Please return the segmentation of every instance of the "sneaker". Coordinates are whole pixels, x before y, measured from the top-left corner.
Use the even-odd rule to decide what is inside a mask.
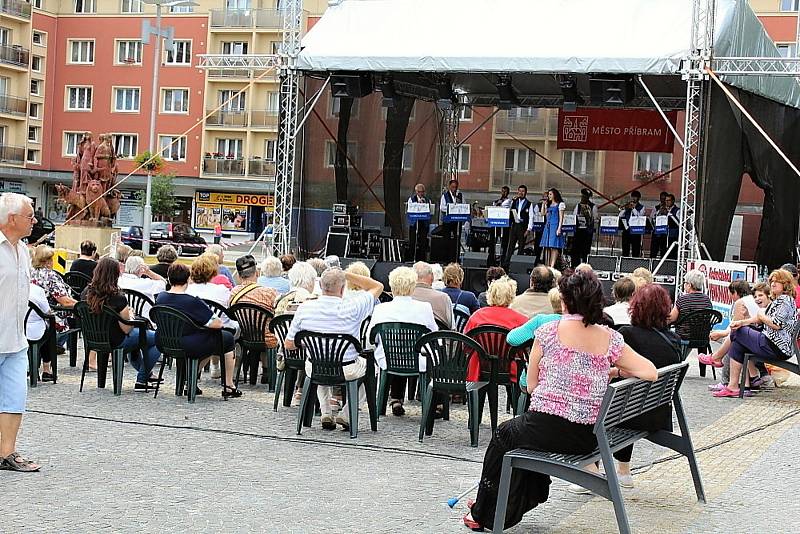
[[[218,364],[214,365],[213,363],[210,370],[211,376],[212,379],[216,379],[220,378],[221,374],[221,366]]]
[[[149,390],[149,388],[148,384],[136,382],[134,387],[134,391],[137,392],[145,392]]]
[[[302,393],[299,389],[294,393],[291,404],[292,407],[296,407],[300,405],[300,402],[302,397]]]
[[[633,480],[632,475],[628,474],[629,475],[624,475],[617,473],[617,475],[620,487],[628,489],[634,488],[634,484]]]
[[[321,425],[324,430],[336,430],[336,425],[334,421],[332,416],[328,415],[321,416]]]
[[[588,495],[592,493],[591,491],[577,484],[570,484],[568,487],[568,491],[571,493],[581,495]]]
[[[350,429],[350,425],[348,421],[341,416],[337,416],[335,419],[336,424],[341,426],[343,431],[347,431]]]

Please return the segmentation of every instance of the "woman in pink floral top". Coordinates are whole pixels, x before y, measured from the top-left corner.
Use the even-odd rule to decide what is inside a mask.
[[[658,376],[654,365],[627,346],[619,333],[600,325],[603,313],[603,299],[602,288],[594,273],[581,271],[561,277],[559,287],[565,312],[560,320],[545,324],[537,330],[528,368],[528,390],[531,394],[531,410],[501,425],[486,451],[477,498],[464,520],[465,525],[475,530],[492,529],[503,457],[506,452],[519,448],[568,454],[589,454],[597,447],[593,429],[608,382],[612,365],[626,375],[654,381]],[[520,522],[524,514],[548,499],[550,477],[543,474],[517,471],[512,475],[509,499],[504,528],[509,528]]]

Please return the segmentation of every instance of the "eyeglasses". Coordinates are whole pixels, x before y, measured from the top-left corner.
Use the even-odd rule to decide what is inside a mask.
[[[26,219],[30,221],[31,222],[35,221],[36,219],[35,215],[25,216],[27,215],[19,214],[11,214],[17,217],[21,217]]]

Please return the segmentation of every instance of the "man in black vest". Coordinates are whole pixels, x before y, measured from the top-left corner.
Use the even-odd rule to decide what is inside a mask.
[[[524,250],[527,237],[529,233],[529,226],[531,218],[531,212],[532,204],[527,198],[527,187],[524,185],[519,185],[517,197],[511,202],[510,233],[510,238],[505,253],[502,264],[507,270],[510,265],[511,257],[514,252],[514,248],[518,246],[518,254],[522,254]]]
[[[574,214],[576,217],[576,230],[573,240],[571,257],[573,267],[588,261],[595,228],[599,221],[599,215],[596,205],[590,199],[592,195],[592,191],[586,187],[581,190],[581,199],[574,209]]]
[[[639,234],[632,234],[630,230],[630,218],[642,216],[645,214],[645,207],[640,203],[641,194],[637,189],[631,193],[631,197],[627,204],[620,210],[620,224],[622,227],[622,255],[625,257],[641,257],[641,246],[642,236]]]
[[[451,262],[457,262],[459,257],[460,248],[459,237],[459,222],[446,222],[441,225],[441,234],[447,241],[445,246],[447,247],[446,261]],[[451,179],[448,184],[448,188],[443,194],[440,201],[440,214],[442,221],[447,214],[447,205],[455,203],[463,203],[463,195],[458,189],[459,184],[457,180]]]
[[[430,220],[420,220],[415,222],[409,222],[409,249],[410,261],[427,261],[428,243],[428,233],[430,224]],[[408,198],[407,203],[409,207],[413,203],[419,203],[430,204],[430,199],[425,194],[425,187],[422,183],[415,186],[415,193]]]

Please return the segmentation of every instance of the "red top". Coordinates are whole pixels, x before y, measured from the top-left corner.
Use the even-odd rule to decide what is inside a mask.
[[[490,325],[503,327],[510,330],[518,327],[524,324],[528,321],[528,317],[518,312],[507,307],[495,306],[490,306],[479,309],[471,315],[464,329],[465,334],[476,327]],[[479,380],[480,372],[480,362],[478,358],[471,357],[469,361],[467,375],[467,381],[476,382]],[[510,368],[510,373],[512,377],[512,381],[516,381],[516,364],[512,362]]]

